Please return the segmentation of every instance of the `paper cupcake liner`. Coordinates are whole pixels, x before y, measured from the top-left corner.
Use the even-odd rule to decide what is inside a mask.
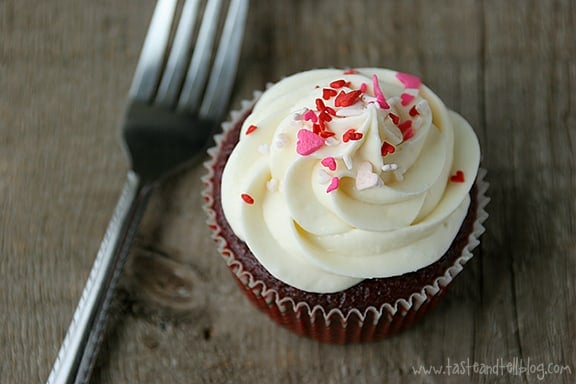
[[[203,178],[204,188],[202,194],[204,201],[204,209],[208,216],[207,223],[212,232],[212,237],[216,242],[218,251],[223,257],[237,284],[252,303],[276,322],[298,334],[329,343],[349,343],[377,341],[390,336],[410,327],[419,319],[433,308],[444,295],[454,278],[463,270],[463,266],[474,256],[472,252],[479,244],[479,237],[485,230],[483,224],[488,216],[485,208],[489,201],[486,192],[489,185],[485,180],[486,170],[480,168],[475,185],[476,197],[476,216],[470,233],[460,255],[446,271],[434,279],[432,283],[426,285],[404,298],[398,299],[392,303],[386,303],[360,310],[354,308],[344,312],[337,308],[327,310],[321,305],[310,305],[306,302],[280,294],[277,290],[267,287],[266,283],[255,278],[237,257],[224,237],[214,209],[214,166],[227,137],[235,126],[236,122],[243,120],[250,112],[255,102],[261,93],[255,93],[253,101],[243,101],[241,110],[232,112],[230,121],[223,124],[223,132],[215,137],[215,146],[208,151],[210,157],[204,164],[208,172]]]

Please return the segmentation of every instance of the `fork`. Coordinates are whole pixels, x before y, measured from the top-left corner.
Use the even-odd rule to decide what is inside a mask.
[[[158,184],[169,174],[182,167],[204,150],[208,140],[224,117],[236,72],[249,0],[230,0],[221,33],[217,51],[213,54],[222,6],[222,0],[207,0],[200,18],[200,0],[186,0],[179,9],[177,0],[158,0],[147,34],[129,93],[129,101],[123,129],[124,143],[131,161],[131,168],[70,324],[47,382],[53,384],[86,383],[90,378],[103,335],[111,300],[132,241],[150,196]],[[202,20],[196,34],[194,23],[197,19]]]

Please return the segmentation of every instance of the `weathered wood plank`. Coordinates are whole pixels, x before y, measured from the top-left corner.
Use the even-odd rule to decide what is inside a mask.
[[[373,383],[390,382],[539,382],[537,374],[528,374],[414,375],[413,367],[466,362],[492,365],[509,362],[570,368],[571,372],[546,376],[546,382],[572,383],[576,374],[576,313],[576,202],[576,45],[576,6],[572,0],[538,1],[375,1],[253,0],[233,106],[282,76],[309,68],[331,66],[382,66],[416,73],[452,107],[466,117],[478,133],[491,187],[490,217],[479,254],[467,267],[441,305],[413,330],[381,343],[341,347],[324,345],[290,334],[252,308],[236,288],[208,235],[200,200],[202,166],[198,164],[169,180],[152,200],[127,267],[115,303],[115,316],[95,372],[94,383],[185,382]],[[47,377],[117,198],[127,166],[117,133],[130,81],[154,2],[84,2],[81,6],[71,0],[21,2],[11,0],[0,2],[0,322],[0,383],[42,382]]]

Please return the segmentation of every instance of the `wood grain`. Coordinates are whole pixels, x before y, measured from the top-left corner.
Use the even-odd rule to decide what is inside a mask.
[[[565,368],[563,372],[546,376],[544,382],[573,383],[576,377],[576,199],[576,4],[570,0],[538,1],[409,0],[405,1],[252,0],[245,40],[232,106],[236,108],[256,90],[289,74],[310,68],[376,66],[417,73],[449,106],[466,117],[479,135],[490,186],[489,221],[476,258],[469,263],[439,307],[414,329],[378,344],[343,346],[322,345],[282,330],[250,306],[236,287],[210,239],[200,201],[202,166],[198,163],[167,181],[153,198],[124,274],[115,303],[114,317],[95,372],[93,383],[302,383],[465,382],[540,383],[535,373],[425,375],[412,372],[421,364],[426,366],[465,362],[491,365],[512,362]],[[128,165],[117,134],[131,78],[154,4],[140,1],[7,0],[0,2],[0,278],[0,383],[43,382],[47,378],[118,196]]]

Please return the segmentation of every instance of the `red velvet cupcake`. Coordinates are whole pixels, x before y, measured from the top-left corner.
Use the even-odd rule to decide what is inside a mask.
[[[322,69],[303,72],[286,78],[271,87],[224,125],[224,132],[216,138],[216,146],[210,150],[203,195],[209,224],[222,255],[239,285],[250,301],[280,324],[295,332],[324,342],[343,343],[376,341],[407,328],[436,304],[448,286],[470,258],[484,227],[487,183],[483,181],[484,171],[479,171],[480,151],[474,131],[463,118],[451,111],[415,76],[380,68],[364,68],[355,70]]]

